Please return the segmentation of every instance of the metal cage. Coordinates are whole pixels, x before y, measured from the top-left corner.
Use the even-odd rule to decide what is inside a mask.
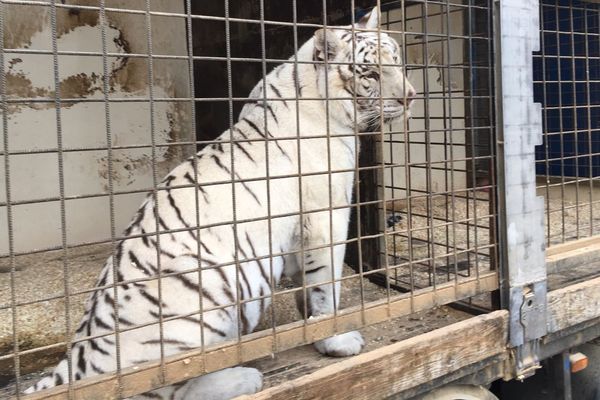
[[[402,338],[419,331],[410,316],[461,301],[472,314],[507,308],[509,339],[517,376],[527,376],[538,367],[540,340],[554,328],[546,312],[550,270],[544,247],[597,235],[595,182],[598,177],[597,137],[600,132],[599,3],[591,1],[395,0],[216,1],[166,0],[0,0],[0,98],[3,122],[0,215],[0,396],[29,399],[126,398],[354,330],[371,328],[399,317],[408,318]],[[302,68],[332,68],[327,59],[298,60],[298,48],[319,29],[341,29],[351,32],[366,31],[379,35],[388,34],[400,45],[404,75],[416,89],[410,121],[387,123],[379,116],[381,127],[357,129],[346,136],[360,146],[353,169],[333,169],[330,145],[339,135],[331,129],[329,110],[323,132],[304,132],[299,121],[302,105],[321,104],[327,109],[340,97],[306,97],[297,72]],[[88,297],[103,293],[118,304],[128,289],[157,285],[157,296],[144,294],[156,307],[151,321],[137,324],[120,315],[116,305],[109,332],[81,334],[77,328]],[[40,371],[65,357],[70,374],[79,361],[73,354],[76,345],[103,339],[115,344],[115,368],[61,381],[54,388],[25,396],[22,391],[39,378]],[[176,209],[170,190],[194,189],[193,218],[173,227],[159,219],[160,205],[151,209],[156,223],[151,231],[132,232],[127,226],[140,203],[164,197]],[[286,218],[302,218],[320,212],[328,222],[328,239],[318,244],[299,241],[298,248],[273,248],[273,223]],[[142,278],[119,276],[119,265],[112,269],[112,283],[100,272],[106,259],[120,260],[123,242],[134,239],[153,244],[155,260]],[[329,254],[331,274],[325,281],[308,282],[306,270],[299,270],[300,280],[273,276],[276,263],[294,256],[303,261],[318,250]],[[122,363],[120,336],[150,327],[158,332],[158,357]],[[194,310],[184,315],[165,311],[162,287],[171,279],[198,292]],[[205,297],[201,276],[228,268],[235,276],[235,295],[224,305]],[[199,236],[211,230],[232,229],[232,258],[202,265],[208,249]],[[210,224],[198,205],[210,187],[231,185],[231,195],[221,205],[232,216]],[[235,309],[235,332],[216,343],[205,343],[205,314]],[[186,319],[200,323],[198,343],[172,352],[173,339],[164,336],[165,324]],[[194,238],[194,246],[187,247],[197,266],[178,272],[165,267],[171,255],[163,246],[183,234]],[[230,158],[218,167],[228,172],[227,180],[200,180],[196,152],[213,150]],[[303,172],[301,145],[308,140],[320,140],[328,151],[325,170]],[[246,146],[264,146],[265,165],[261,175],[248,178],[235,161]],[[272,212],[282,179],[300,181],[297,208],[281,214]],[[279,138],[268,133],[277,118],[271,106],[276,102],[295,109],[294,130]],[[306,296],[325,287],[342,297],[326,315],[312,315]],[[304,210],[302,180],[326,180],[319,190],[329,195],[323,208]],[[262,109],[260,124],[246,123],[261,136],[233,139],[240,112],[247,106]],[[266,75],[290,65],[290,97],[267,95]],[[331,183],[337,176],[352,173],[353,197],[341,206],[333,201]],[[270,169],[269,159],[288,147],[295,150],[296,169],[287,175]],[[240,226],[254,223],[267,225],[267,251],[254,248],[250,234],[237,234]],[[183,161],[195,171],[184,185],[173,187],[162,178]],[[265,204],[265,215],[247,217],[245,206],[235,202],[238,190]],[[347,237],[333,240],[333,214],[342,209],[351,212]],[[253,333],[246,329],[245,306],[270,302]],[[244,271],[249,265],[261,269],[269,289],[253,294]],[[353,24],[375,7],[382,12],[378,29],[358,29]],[[342,274],[336,277],[332,267],[336,248],[346,246]],[[590,263],[579,281],[598,272],[595,264]],[[258,96],[248,97],[256,83],[264,82]],[[540,122],[533,100],[541,102],[543,117]],[[336,66],[361,67],[355,60]],[[362,99],[353,95],[354,113]],[[542,43],[537,47],[539,17]],[[264,184],[264,195],[253,190]],[[307,227],[299,223],[300,238]]]

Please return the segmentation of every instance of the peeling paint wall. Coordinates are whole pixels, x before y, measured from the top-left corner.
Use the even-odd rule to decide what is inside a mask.
[[[89,149],[64,152],[64,194],[68,197],[81,197],[65,201],[68,245],[110,239],[109,197],[84,198],[88,195],[108,194],[110,190],[105,110],[103,100],[104,78],[108,79],[109,91],[110,107],[110,119],[112,146],[149,145],[152,140],[147,57],[132,57],[127,54],[148,54],[146,15],[108,11],[106,35],[107,52],[119,55],[107,57],[108,76],[104,76],[103,57],[98,55],[59,55],[58,60],[58,88],[62,101],[59,106],[63,149]],[[8,98],[23,100],[7,108],[9,147],[11,153],[58,148],[56,103],[39,101],[43,99],[54,99],[56,91],[52,54],[34,54],[16,51],[5,54],[5,66]],[[45,153],[10,155],[11,201],[31,203],[13,206],[13,218],[15,250],[20,252],[61,245],[60,201],[38,201],[60,196],[57,152],[50,151]],[[188,63],[185,59],[153,59],[153,94],[156,99],[168,99],[154,102],[154,140],[158,144],[195,140],[190,128],[190,102],[167,101],[171,98],[189,97]],[[52,51],[52,35],[49,6],[5,5],[5,48]],[[57,46],[59,51],[102,52],[102,32],[97,11],[59,8],[57,14]],[[113,192],[149,189],[153,186],[152,148],[113,149],[112,166]],[[185,19],[173,17],[152,16],[152,52],[156,55],[187,55]],[[118,195],[114,197],[117,234],[126,226],[145,193]],[[159,179],[194,148],[180,146],[156,147],[156,171]],[[152,11],[184,12],[184,1],[152,0]],[[6,208],[0,208],[0,255],[8,252]],[[145,0],[113,0],[107,2],[107,7],[145,10]],[[98,7],[96,0],[71,0],[66,3]],[[2,178],[0,185],[0,202],[6,202],[5,182]],[[5,174],[2,162],[0,173]]]
[[[448,41],[440,39],[440,34],[446,34],[446,21],[445,6],[431,4],[427,7],[428,17],[423,19],[421,6],[406,7],[406,35],[398,34],[394,36],[400,44],[406,38],[407,64],[430,65],[427,69],[422,67],[409,71],[408,78],[421,97],[425,95],[426,81],[428,87],[427,91],[432,98],[427,101],[416,100],[412,110],[413,118],[409,121],[410,163],[426,163],[425,105],[428,105],[429,120],[430,162],[449,160],[451,156],[455,159],[464,160],[466,156],[465,135],[465,84],[462,68],[451,68],[451,72],[436,65],[459,64],[464,61],[464,40],[460,39],[449,40],[450,54],[448,54]],[[440,192],[465,188],[467,184],[466,170],[466,161],[456,161],[452,163],[438,163],[433,165],[439,169],[431,169],[431,187],[428,192]],[[390,145],[384,145],[384,160],[405,165],[405,143],[394,143]],[[403,166],[386,170],[385,182],[399,188],[407,188],[406,170]],[[410,189],[423,191],[427,190],[427,172],[425,168],[410,168]],[[455,35],[464,35],[463,12],[454,12],[449,15],[450,34]],[[390,20],[389,29],[400,32],[404,31],[402,10],[397,9],[383,15]],[[400,198],[407,193],[402,189],[389,189],[388,198]],[[392,133],[392,140],[398,142],[406,140],[403,133]],[[423,21],[427,22],[427,51],[425,55],[424,34]],[[402,124],[389,128],[393,132],[403,132]],[[449,145],[451,136],[453,146]],[[443,132],[444,128],[447,132],[445,137]],[[453,179],[453,188],[449,186]],[[425,64],[425,56],[429,60]],[[452,174],[451,167],[455,169]]]

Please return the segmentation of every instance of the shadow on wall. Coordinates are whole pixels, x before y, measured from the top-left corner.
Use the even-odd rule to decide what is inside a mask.
[[[129,53],[148,54],[148,44],[145,14],[107,12],[106,52],[114,55],[103,57],[102,33],[98,11],[73,8],[56,8],[56,44],[58,51],[58,73],[55,77],[50,7],[40,5],[5,4],[4,47],[13,50],[5,55],[6,89],[11,105],[7,109],[9,149],[14,154],[9,157],[11,185],[11,202],[21,203],[13,206],[14,251],[61,247],[61,217],[57,147],[60,133],[63,149],[88,149],[64,152],[63,159],[64,196],[73,198],[66,203],[67,245],[110,239],[109,192],[151,189],[154,163],[159,176],[172,168],[190,150],[175,146],[158,146],[153,157],[150,145],[152,140],[147,57],[128,57]],[[154,97],[168,100],[154,103],[153,117],[155,142],[160,145],[190,139],[190,103],[172,102],[168,98],[189,97],[188,63],[157,58],[154,62]],[[187,55],[185,21],[180,18],[156,16],[152,18],[153,54]],[[139,204],[143,194],[115,195],[116,231],[122,230]],[[108,94],[110,105],[110,128],[112,144],[122,148],[113,151],[110,172],[107,148],[107,120],[105,116],[104,82],[108,82]],[[170,0],[152,1],[152,11],[185,12],[184,5]],[[107,6],[123,9],[145,10],[144,0],[111,0]],[[0,228],[0,254],[8,253],[7,226],[3,223]],[[96,0],[77,0],[76,5],[98,7]],[[0,203],[6,201],[6,190],[0,186]],[[5,215],[6,207],[0,207],[0,217]],[[54,101],[58,89],[60,101]],[[77,52],[93,53],[83,56]],[[87,194],[89,198],[75,198]]]

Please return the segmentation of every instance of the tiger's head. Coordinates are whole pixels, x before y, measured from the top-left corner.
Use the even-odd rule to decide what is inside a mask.
[[[410,111],[416,92],[405,76],[402,64],[400,45],[385,32],[369,32],[353,30],[349,27],[326,28],[317,30],[314,35],[314,46],[313,59],[317,73],[317,83],[320,95],[326,98],[344,98],[343,100],[329,101],[339,110],[331,110],[337,118],[342,118],[357,126],[360,130],[371,130],[379,128],[383,116],[383,122],[389,122],[401,118],[409,118]],[[379,24],[379,11],[374,9],[356,24],[354,28],[376,30]]]

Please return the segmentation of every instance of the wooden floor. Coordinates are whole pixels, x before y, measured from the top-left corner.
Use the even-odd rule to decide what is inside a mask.
[[[600,276],[600,237],[592,237],[569,242],[549,247],[546,252],[546,256],[548,276],[548,284],[549,290],[555,290],[570,285],[591,280]]]
[[[369,352],[397,342],[447,326],[471,318],[470,314],[446,306],[442,306],[425,312],[420,312],[413,315],[399,318],[370,326],[361,330],[366,343],[363,353]],[[322,368],[338,362],[342,359],[321,356],[311,344],[285,351],[276,355],[251,362],[246,365],[255,367],[262,371],[265,379],[264,384],[265,389],[285,383],[314,372]]]

